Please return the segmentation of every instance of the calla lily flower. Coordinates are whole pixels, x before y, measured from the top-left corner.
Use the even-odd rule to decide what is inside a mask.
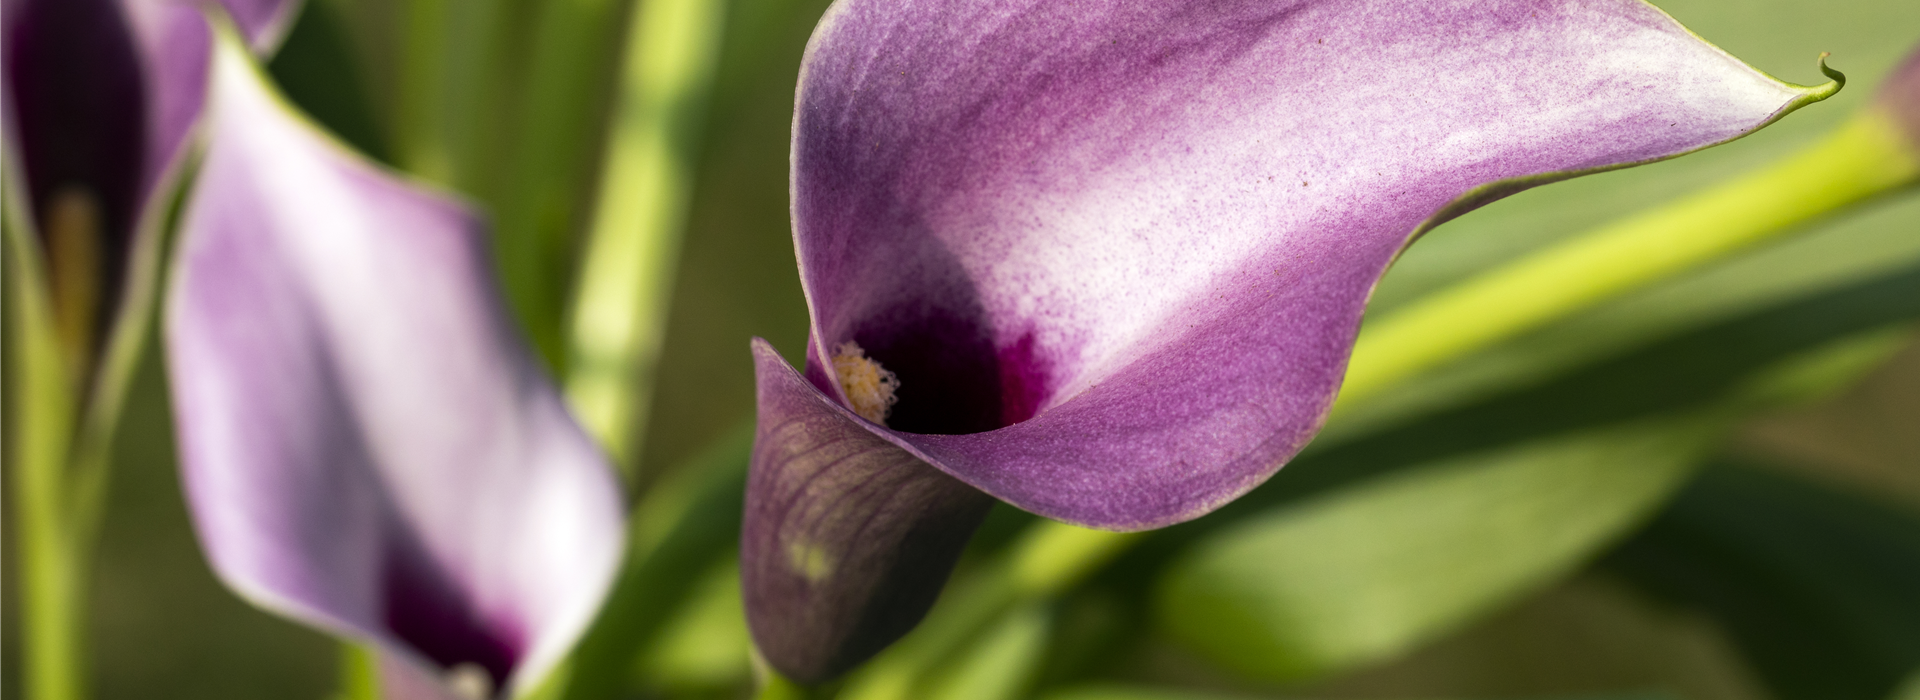
[[[83,385],[124,322],[123,313],[144,314],[134,296],[145,291],[128,279],[145,271],[139,263],[153,259],[158,227],[187,136],[203,102],[210,35],[197,3],[180,0],[7,0],[0,8],[5,48],[7,207],[19,215],[11,223],[24,228],[43,258],[58,337],[70,368]],[[297,4],[288,0],[224,0],[219,4],[239,21],[251,45],[263,52],[276,45]]]
[[[1903,133],[1907,140],[1908,150],[1920,159],[1920,46],[1915,46],[1889,76],[1879,89],[1872,108],[1885,114]]]
[[[1320,428],[1337,393],[1368,297],[1389,264],[1415,237],[1468,210],[1534,185],[1678,155],[1740,137],[1838,88],[1787,85],[1740,63],[1640,0],[1473,0],[1445,3],[1369,0],[1080,0],[838,0],[815,31],[803,63],[794,122],[791,183],[795,246],[812,322],[804,372],[793,369],[765,341],[754,341],[759,412],[743,540],[742,580],[755,643],[773,667],[803,683],[829,678],[862,661],[912,627],[930,606],[960,549],[994,498],[1054,520],[1112,530],[1152,529],[1203,515],[1253,488],[1278,471]]]
[[[373,646],[381,652],[385,693],[398,698],[496,697],[529,689],[559,661],[593,616],[615,572],[623,544],[624,517],[618,485],[606,460],[575,422],[509,318],[492,272],[483,224],[468,208],[374,166],[313,128],[274,92],[235,40],[222,40],[215,51],[206,123],[206,151],[182,218],[166,312],[166,339],[185,485],[200,540],[217,574],[233,589],[260,606]]]

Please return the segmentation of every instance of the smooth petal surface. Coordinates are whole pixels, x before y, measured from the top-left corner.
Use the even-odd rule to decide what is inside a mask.
[[[235,43],[221,42],[214,64],[205,159],[184,218],[168,307],[167,341],[185,484],[203,547],[226,583],[262,606],[382,646],[390,656],[418,664],[428,677],[469,664],[486,672],[496,687],[525,688],[556,662],[586,625],[615,572],[624,535],[620,491],[607,463],[571,418],[504,311],[488,261],[485,232],[474,214],[453,202],[397,180],[319,134],[276,97]]]
[[[1194,517],[1263,481],[1312,436],[1332,401],[1369,291],[1397,252],[1430,222],[1538,182],[1682,153],[1743,135],[1816,96],[1753,71],[1638,0],[1482,0],[1406,3],[1342,0],[1073,3],[844,0],[832,9],[811,43],[798,99],[793,174],[796,244],[814,320],[812,356],[852,339],[902,380],[892,428],[878,433],[973,486],[1047,517],[1110,529],[1148,528]]]
[[[783,541],[787,513],[831,510],[844,539],[892,543],[873,523],[919,532],[949,519],[879,516],[887,505],[846,494],[865,485],[779,490],[813,472],[892,474],[912,467],[882,448],[813,455],[813,436],[864,432],[986,493],[1050,518],[1103,529],[1147,529],[1196,517],[1259,485],[1318,431],[1338,389],[1368,295],[1393,258],[1419,233],[1477,206],[1540,183],[1670,157],[1739,137],[1837,88],[1792,87],[1750,69],[1639,0],[1464,0],[1449,2],[1354,0],[1091,0],[840,0],[817,29],[804,64],[796,110],[792,181],[796,247],[813,323],[804,376],[758,350],[760,440],[792,443],[756,447],[746,540]],[[816,664],[829,651],[782,657],[783,636],[838,641],[855,621],[754,603],[792,599],[761,590],[804,576],[804,564],[750,546],[743,574],[757,641],[773,664],[800,679],[826,677],[844,666]],[[855,416],[832,373],[829,350],[851,341],[899,378],[898,402],[885,426]],[[871,589],[871,580],[851,575],[815,582],[814,599],[840,600],[825,588]],[[867,575],[897,581],[938,580],[884,571]],[[809,435],[765,426],[811,425]]]

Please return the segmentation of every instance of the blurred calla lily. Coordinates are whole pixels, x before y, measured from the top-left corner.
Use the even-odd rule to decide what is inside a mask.
[[[5,120],[9,209],[22,215],[14,220],[38,243],[59,342],[75,381],[85,384],[125,310],[144,306],[127,297],[145,292],[128,278],[141,273],[150,280],[157,231],[180,154],[203,100],[210,35],[197,3],[183,0],[7,0],[4,5],[6,113]],[[297,3],[286,0],[222,0],[221,7],[238,19],[251,45],[263,52],[276,44]]]
[[[186,489],[201,542],[216,571],[231,588],[261,606],[374,646],[382,652],[384,686],[389,697],[493,697],[530,688],[560,659],[590,620],[615,572],[625,532],[619,488],[604,458],[573,420],[510,320],[496,287],[482,224],[472,211],[377,168],[320,133],[277,96],[234,40],[220,41],[213,61],[204,159],[183,216],[166,319],[166,339]]]
[[[1334,402],[1370,291],[1400,251],[1425,231],[1478,206],[1538,184],[1683,154],[1744,135],[1838,88],[1790,86],[1751,69],[1639,0],[1478,0],[1444,3],[1361,0],[1243,1],[839,0],[816,29],[804,61],[796,107],[791,177],[796,251],[812,320],[804,374],[756,340],[759,418],[743,537],[743,581],[753,637],[769,662],[798,681],[822,681],[857,664],[914,626],[993,497],[1055,520],[1118,531],[1166,526],[1216,509],[1270,477],[1314,436]]]
[[[1920,46],[1916,46],[1895,69],[1879,89],[1872,109],[1886,115],[1904,133],[1911,151],[1920,159]]]

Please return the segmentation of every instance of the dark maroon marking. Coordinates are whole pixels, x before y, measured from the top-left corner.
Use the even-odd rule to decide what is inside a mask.
[[[118,3],[113,0],[27,0],[5,40],[5,77],[30,198],[44,243],[48,205],[56,192],[75,186],[97,197],[101,208],[101,269],[97,270],[102,308],[96,323],[96,343],[105,340],[100,328],[110,321],[119,299],[135,219],[138,215],[146,153],[147,90],[134,40]]]
[[[427,559],[418,546],[410,543],[390,546],[386,558],[383,580],[383,617],[390,631],[443,669],[451,669],[467,662],[485,670],[495,689],[502,689],[523,651],[523,641],[517,630],[499,629],[481,617],[463,591],[452,583],[446,573]]]

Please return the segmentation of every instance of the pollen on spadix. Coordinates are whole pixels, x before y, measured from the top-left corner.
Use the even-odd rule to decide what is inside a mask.
[[[835,349],[832,362],[837,381],[852,410],[863,418],[884,425],[891,408],[898,400],[895,394],[901,384],[896,375],[865,355],[863,349],[856,343],[850,341],[841,344]]]

